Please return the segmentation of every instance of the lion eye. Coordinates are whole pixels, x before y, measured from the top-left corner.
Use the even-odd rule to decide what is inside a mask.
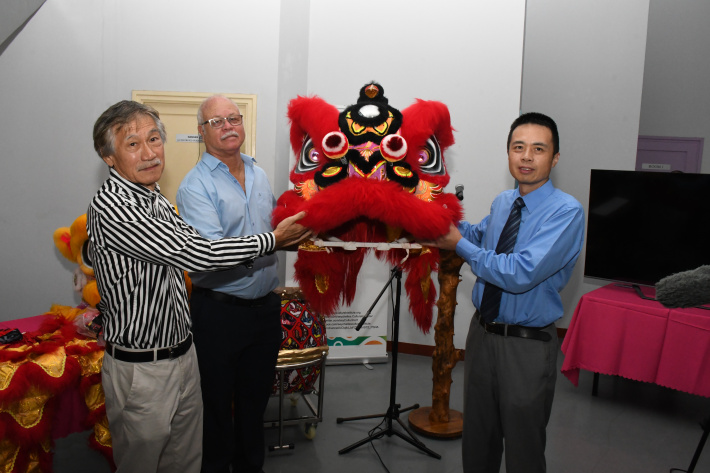
[[[387,136],[381,141],[380,148],[380,152],[385,159],[390,162],[396,162],[405,158],[408,150],[406,140],[399,135],[392,134]]]
[[[303,173],[311,171],[319,167],[322,163],[322,155],[314,146],[311,138],[307,136],[303,143],[296,168],[296,172]]]
[[[445,169],[443,163],[443,159],[440,147],[436,139],[433,135],[427,141],[426,145],[418,151],[418,163],[422,172],[433,175],[440,175],[445,174]]]
[[[322,142],[322,147],[325,155],[330,159],[339,159],[347,154],[349,144],[346,135],[339,131],[331,132],[325,135]]]

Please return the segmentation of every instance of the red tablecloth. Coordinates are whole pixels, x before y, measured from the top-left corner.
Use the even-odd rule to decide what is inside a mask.
[[[562,345],[562,350],[565,356],[561,372],[574,384],[578,385],[579,369],[652,383],[693,394],[710,397],[710,311],[696,308],[684,309],[668,309],[656,301],[643,299],[631,288],[611,284],[585,294],[579,301]],[[654,297],[656,291],[652,288],[641,288],[646,296]]]

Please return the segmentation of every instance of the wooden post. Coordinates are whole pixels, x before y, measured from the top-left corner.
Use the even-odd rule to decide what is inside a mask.
[[[440,294],[437,302],[438,312],[435,328],[435,347],[432,358],[433,383],[432,406],[420,408],[410,413],[409,420],[410,425],[418,432],[433,437],[459,437],[462,432],[462,413],[449,409],[450,391],[452,382],[451,373],[457,362],[463,359],[463,351],[454,347],[453,339],[454,333],[454,316],[457,303],[456,298],[457,287],[460,281],[460,269],[463,264],[464,260],[453,251],[445,250],[440,250],[440,260],[438,278],[440,285]]]

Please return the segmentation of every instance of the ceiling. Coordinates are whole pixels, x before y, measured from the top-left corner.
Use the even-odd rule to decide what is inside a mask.
[[[2,54],[7,47],[40,7],[44,4],[45,0],[3,0],[0,4],[0,54]]]

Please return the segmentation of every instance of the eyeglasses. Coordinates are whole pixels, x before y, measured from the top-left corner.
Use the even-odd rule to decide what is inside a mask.
[[[232,116],[225,118],[218,117],[210,119],[200,124],[203,125],[209,123],[212,128],[217,129],[224,127],[225,120],[229,122],[231,126],[237,126],[242,124],[242,119],[243,115],[239,114],[241,115]]]

